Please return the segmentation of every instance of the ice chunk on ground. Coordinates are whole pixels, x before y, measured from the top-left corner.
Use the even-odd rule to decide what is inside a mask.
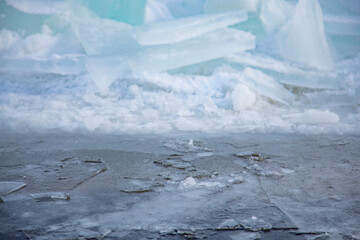
[[[240,228],[240,224],[236,221],[233,219],[228,219],[223,222],[219,224],[219,226],[215,229],[220,230],[233,230],[238,229]]]
[[[321,7],[318,0],[300,0],[297,5],[294,14],[287,25],[283,27],[282,32],[280,35],[280,52],[284,58],[305,64],[321,69],[331,69],[333,64],[332,56],[330,50],[326,37],[324,29],[323,19]]]
[[[232,102],[234,111],[241,111],[249,108],[254,105],[254,104],[256,101],[256,96],[246,85],[242,84],[237,84],[234,90],[231,95]]]
[[[44,193],[35,193],[31,194],[32,197],[38,201],[48,201],[65,200],[70,200],[70,196],[68,193],[58,192],[46,192]]]
[[[26,185],[27,184],[23,182],[9,181],[0,181],[0,196],[4,196],[16,191],[17,191],[25,187]]]
[[[220,1],[216,0],[206,0],[204,6],[204,10],[206,13],[210,13],[223,12],[244,9],[250,12],[256,12],[259,4],[259,0],[224,0]]]
[[[237,176],[233,174],[230,176],[233,178],[228,179],[228,183],[237,184],[243,183],[244,182],[244,178],[241,176]]]
[[[197,38],[171,45],[154,46],[143,52],[138,54],[137,56],[130,60],[129,64],[132,71],[137,72],[152,71],[150,72],[164,71],[194,64],[226,56],[238,52],[244,51],[255,47],[255,38],[252,34],[233,29],[223,29],[215,31],[203,35]]]
[[[136,28],[135,27],[134,38],[142,45],[171,44],[194,38],[201,35],[205,33],[213,31],[217,29],[223,28],[233,24],[247,20],[247,15],[246,11],[239,11],[230,13],[212,14],[195,16],[169,21],[159,23],[150,25],[146,25]]]
[[[292,11],[292,7],[289,3],[284,0],[263,0],[261,4],[261,11],[259,17],[262,23],[263,27],[266,32],[270,32],[285,23],[288,18],[289,18]]]
[[[196,152],[210,152],[214,150],[215,149],[208,148],[205,143],[201,141],[197,141],[192,139],[188,140],[172,139],[170,141],[165,143],[164,146],[165,147],[169,149],[173,150],[177,152],[187,153]],[[177,154],[173,155],[176,156],[176,155]],[[191,143],[193,144],[188,144]]]
[[[251,218],[244,220],[240,221],[241,226],[243,226],[245,230],[254,231],[254,232],[262,230],[264,231],[273,229],[271,223],[265,221],[256,217],[257,216],[252,216]]]
[[[195,179],[191,177],[189,177],[187,178],[180,183],[179,188],[182,189],[192,188],[196,186],[197,183]]]
[[[120,192],[129,193],[140,193],[151,192],[155,190],[157,184],[156,183],[156,182],[151,181],[147,181],[135,179],[130,179],[130,180],[123,183],[118,183],[118,187],[120,188]]]

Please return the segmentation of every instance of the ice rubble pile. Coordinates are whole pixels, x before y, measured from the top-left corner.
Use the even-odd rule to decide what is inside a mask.
[[[0,70],[15,72],[21,71],[30,72],[53,73],[65,75],[70,74],[88,73],[101,91],[106,91],[115,81],[145,74],[165,72],[173,76],[218,76],[220,66],[226,73],[220,74],[223,79],[237,79],[230,86],[225,84],[224,88],[231,88],[230,97],[234,111],[241,111],[253,106],[258,96],[281,105],[292,105],[299,95],[298,89],[312,89],[306,96],[311,101],[319,96],[311,93],[318,90],[335,91],[344,87],[340,79],[359,64],[358,55],[360,48],[360,4],[358,0],[167,0],[56,0],[52,1],[40,0],[1,0],[0,5]],[[350,68],[341,69],[345,61],[352,61]]]
[[[156,71],[165,71],[221,58],[252,49],[260,49],[256,53],[271,53],[270,55],[320,69],[328,70],[332,68],[334,57],[338,59],[342,55],[354,54],[359,48],[358,43],[360,31],[359,4],[356,0],[345,1],[303,0],[296,1],[276,0],[205,0],[199,1],[183,0],[179,1],[171,0],[110,0],[102,1],[88,0],[50,1],[34,0],[30,1],[14,0],[5,0],[1,2],[2,24],[0,49],[2,58],[2,69],[19,67],[31,70],[65,73],[72,62],[81,61],[101,88],[106,88],[116,79],[131,72]],[[18,61],[17,67],[11,62],[15,57]],[[335,47],[331,50],[328,38]],[[51,61],[45,65],[42,60]],[[29,62],[29,58],[38,62]],[[346,49],[336,52],[341,47]],[[327,12],[324,18],[323,9]],[[21,56],[27,58],[20,61]],[[75,60],[74,54],[79,55]]]
[[[275,0],[206,0],[198,1],[184,0],[180,1],[168,0],[115,0],[97,1],[93,0],[53,1],[31,0],[33,1],[7,0],[1,3],[2,19],[1,41],[0,45],[2,68],[24,68],[28,70],[56,72],[63,73],[81,71],[79,64],[75,64],[74,70],[68,68],[79,60],[89,72],[99,86],[104,89],[117,79],[132,72],[140,72],[147,71],[154,72],[171,70],[229,56],[255,48],[261,50],[252,52],[266,53],[271,52],[272,56],[320,69],[330,70],[333,65],[333,56],[354,54],[359,48],[358,43],[360,31],[359,8],[358,1],[334,1],[304,0],[297,1]],[[336,46],[331,50],[328,38]],[[328,13],[324,18],[322,8]],[[341,47],[346,49],[336,52]],[[242,56],[239,61],[245,61]]]

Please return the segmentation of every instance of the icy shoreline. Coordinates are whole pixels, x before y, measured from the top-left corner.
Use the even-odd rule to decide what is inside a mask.
[[[27,236],[33,239],[68,239],[96,237],[107,239],[139,239],[146,236],[155,239],[183,239],[192,237],[214,239],[312,239],[320,237],[331,239],[359,239],[360,233],[358,229],[360,194],[358,189],[360,176],[359,149],[360,139],[358,135],[335,135],[327,134],[317,135],[244,133],[235,135],[194,133],[190,134],[179,133],[171,135],[157,135],[51,134],[39,135],[5,134],[0,140],[1,151],[0,172],[0,190],[23,181],[27,186],[0,197],[4,202],[0,204],[1,220],[0,233],[4,238],[23,239]]]

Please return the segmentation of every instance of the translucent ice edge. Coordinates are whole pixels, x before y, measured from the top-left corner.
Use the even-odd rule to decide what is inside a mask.
[[[347,133],[359,132],[360,44],[359,4],[353,0],[348,2],[313,0],[285,1],[266,0],[256,1],[235,0],[219,1],[211,0],[197,1],[153,0],[136,2],[121,0],[101,2],[91,0],[55,1],[27,0],[5,0],[0,10],[0,74],[0,119],[2,131],[47,131],[51,130],[117,132],[150,132],[197,131],[209,132],[224,131],[271,131],[314,133],[328,132]],[[115,3],[125,3],[120,10]]]

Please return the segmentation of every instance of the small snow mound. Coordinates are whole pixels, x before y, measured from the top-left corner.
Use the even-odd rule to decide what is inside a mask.
[[[180,182],[180,189],[185,189],[194,187],[197,184],[195,179],[191,177],[189,177],[184,180]]]
[[[295,121],[296,122],[302,124],[316,125],[321,124],[330,124],[337,123],[339,120],[339,116],[335,113],[331,112],[327,110],[323,111],[312,109],[308,110],[307,110],[300,114],[296,116]]]
[[[231,95],[232,102],[234,111],[240,112],[239,111],[245,110],[253,106],[256,101],[256,95],[246,86],[242,84],[238,84],[235,88]]]

